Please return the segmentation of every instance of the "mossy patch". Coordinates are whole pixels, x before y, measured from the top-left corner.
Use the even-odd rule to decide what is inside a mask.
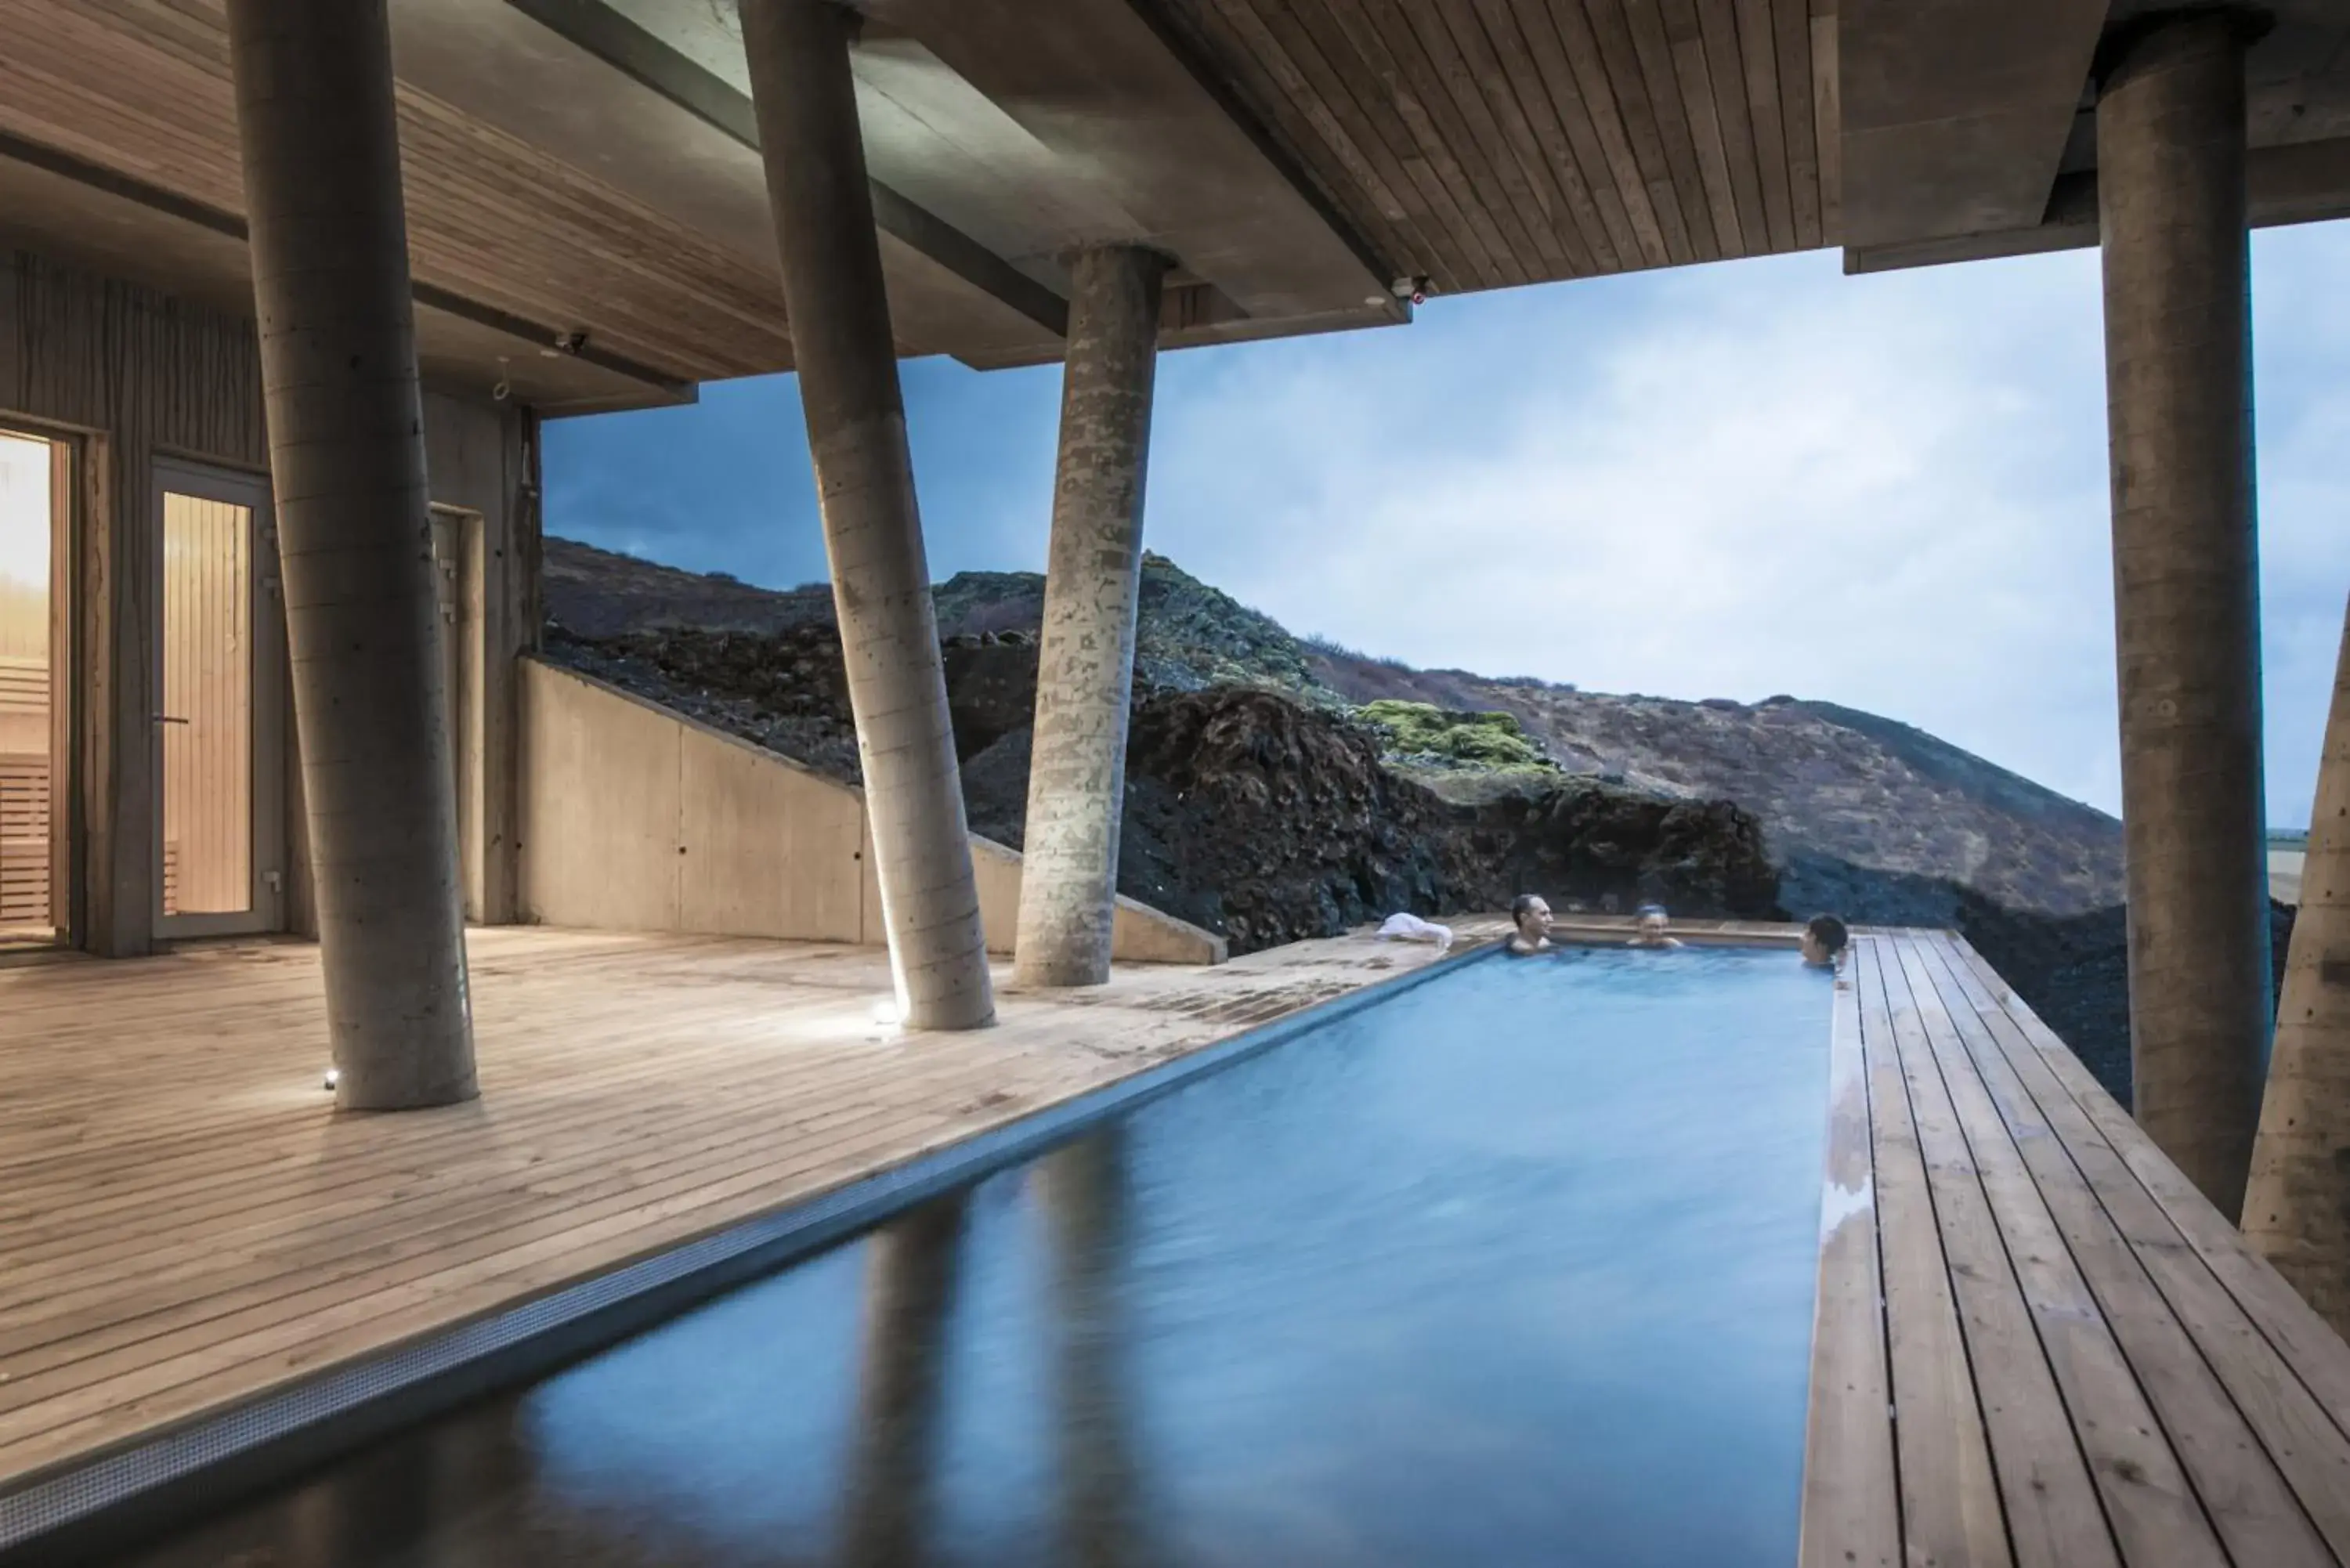
[[[1378,700],[1354,710],[1354,718],[1382,733],[1387,753],[1397,762],[1425,767],[1489,770],[1549,770],[1554,766],[1536,742],[1527,736],[1517,717],[1506,712],[1448,711],[1428,703],[1397,700]]]

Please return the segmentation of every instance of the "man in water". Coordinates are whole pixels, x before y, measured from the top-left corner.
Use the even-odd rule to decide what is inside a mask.
[[[1642,948],[1679,948],[1684,944],[1668,933],[1669,917],[1662,906],[1648,903],[1638,908],[1636,933],[1626,945]]]
[[[1522,894],[1513,900],[1510,913],[1516,930],[1505,945],[1505,950],[1512,955],[1530,954],[1550,947],[1548,929],[1552,911],[1546,902],[1537,895]]]
[[[1814,917],[1806,924],[1801,939],[1801,952],[1805,964],[1816,967],[1834,967],[1839,956],[1848,944],[1848,929],[1841,919],[1832,915],[1822,914]]]

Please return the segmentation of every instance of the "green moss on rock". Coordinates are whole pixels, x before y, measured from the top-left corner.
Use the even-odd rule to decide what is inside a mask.
[[[1398,700],[1378,700],[1354,710],[1357,720],[1378,731],[1386,741],[1385,750],[1397,762],[1417,765],[1494,770],[1526,769],[1548,771],[1553,766],[1539,746],[1526,735],[1517,717],[1506,712],[1447,711],[1428,703]]]

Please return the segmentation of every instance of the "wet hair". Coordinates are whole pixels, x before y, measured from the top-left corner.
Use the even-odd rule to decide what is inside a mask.
[[[1826,913],[1813,917],[1806,924],[1805,930],[1830,956],[1839,953],[1848,945],[1849,934],[1846,924],[1837,917]]]
[[[1668,912],[1664,907],[1659,904],[1648,903],[1639,906],[1636,911],[1637,918],[1644,919],[1652,917],[1669,919]]]
[[[1539,903],[1543,902],[1536,894],[1520,894],[1513,899],[1510,912],[1513,923],[1522,920]]]

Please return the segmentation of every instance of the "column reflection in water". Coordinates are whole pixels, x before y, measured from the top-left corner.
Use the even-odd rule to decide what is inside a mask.
[[[1146,1560],[1138,1504],[1136,1448],[1128,1352],[1130,1336],[1125,1301],[1131,1235],[1126,1132],[1116,1124],[1043,1158],[1035,1168],[1035,1192],[1050,1231],[1051,1326],[1055,1341],[1053,1366],[1065,1557],[1072,1568],[1133,1568]]]
[[[577,1560],[567,1548],[546,1555],[545,1521],[531,1529],[538,1496],[536,1459],[521,1400],[508,1397],[395,1437],[282,1492],[270,1494],[186,1530],[163,1543],[110,1561],[119,1568],[400,1568],[427,1563],[437,1568],[504,1568],[515,1563]],[[619,1568],[627,1558],[603,1555],[596,1561]],[[520,1550],[536,1536],[539,1550]]]
[[[935,1508],[947,1328],[953,1309],[967,1222],[968,1194],[957,1193],[926,1204],[875,1231],[868,1240],[862,1374],[842,1536],[843,1568],[907,1568],[927,1561]]]

